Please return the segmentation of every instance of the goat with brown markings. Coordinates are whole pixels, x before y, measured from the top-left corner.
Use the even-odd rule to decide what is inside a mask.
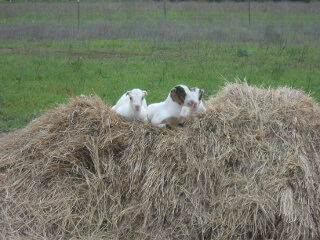
[[[148,106],[147,111],[148,118],[151,123],[160,127],[162,127],[167,124],[171,125],[175,125],[179,123],[179,120],[182,108],[185,106],[193,106],[197,101],[191,93],[189,88],[184,85],[178,85],[172,88],[166,100],[163,102],[151,104]]]

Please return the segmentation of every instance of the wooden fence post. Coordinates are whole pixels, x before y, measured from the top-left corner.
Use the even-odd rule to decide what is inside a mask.
[[[79,18],[80,12],[80,0],[77,0],[77,7],[78,5],[77,10],[77,16],[78,30],[79,28],[79,22],[80,16]]]
[[[167,23],[167,7],[166,0],[163,0],[163,4],[164,14],[164,22],[166,26]]]
[[[252,0],[248,0],[248,13],[249,21],[249,25],[251,25],[251,3],[250,5],[251,1]]]

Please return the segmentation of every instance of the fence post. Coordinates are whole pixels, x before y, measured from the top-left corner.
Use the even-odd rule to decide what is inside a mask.
[[[164,14],[164,22],[166,26],[167,23],[167,7],[166,0],[163,0],[163,4]]]
[[[80,0],[77,0],[77,17],[78,29],[79,31],[79,22],[80,16],[79,18],[80,12]]]
[[[249,21],[249,25],[251,25],[251,3],[250,5],[251,1],[252,0],[248,0],[248,13]]]

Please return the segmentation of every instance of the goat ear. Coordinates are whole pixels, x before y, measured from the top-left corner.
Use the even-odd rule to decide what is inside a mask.
[[[204,89],[200,89],[200,91],[203,95],[205,91]]]
[[[127,91],[126,93],[127,97],[131,92],[132,91]]]
[[[177,89],[176,88],[175,86],[171,91],[171,93],[175,93]]]
[[[143,91],[145,97],[148,93],[147,92],[147,91]]]

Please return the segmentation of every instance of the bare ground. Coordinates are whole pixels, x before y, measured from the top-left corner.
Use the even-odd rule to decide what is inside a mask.
[[[50,49],[49,48],[29,47],[25,48],[17,47],[2,47],[4,48],[0,48],[0,54],[14,54],[21,53],[19,54],[36,53],[48,53],[65,54],[70,56],[81,57],[103,57],[126,56],[144,56],[151,55],[151,53],[145,52],[144,53],[138,52],[130,52],[108,51],[93,51],[91,50],[83,52],[77,51]]]

